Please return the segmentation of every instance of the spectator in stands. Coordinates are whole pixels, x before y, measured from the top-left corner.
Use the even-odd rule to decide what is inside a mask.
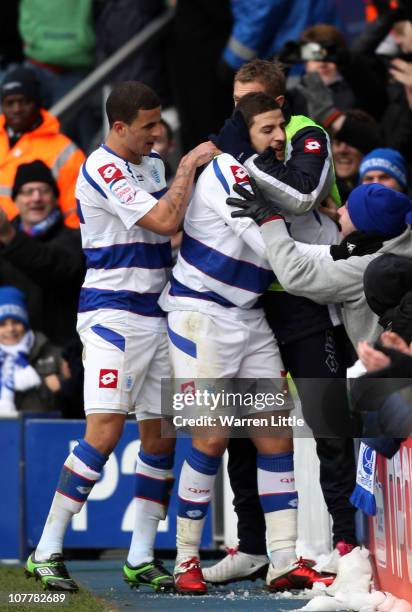
[[[326,100],[330,100],[332,106],[341,112],[354,108],[359,108],[369,113],[378,120],[385,109],[387,100],[385,70],[373,54],[360,54],[351,52],[342,33],[335,26],[326,24],[318,24],[305,30],[302,34],[298,48],[299,54],[304,62],[306,74],[302,79],[298,87],[290,92],[289,96],[294,114],[308,114],[315,120],[328,127],[321,116]],[[315,98],[315,105],[310,103]]]
[[[60,370],[60,353],[47,339],[41,332],[33,332],[30,328],[24,294],[14,286],[0,287],[0,415],[8,415],[27,410],[38,412],[48,411],[54,408],[56,395],[60,388],[59,374]]]
[[[18,166],[13,187],[12,196],[20,215],[10,222],[4,212],[0,209],[0,284],[14,284],[24,291],[28,298],[29,315],[33,326],[47,335],[54,344],[62,346],[75,336],[78,297],[84,274],[84,265],[79,230],[69,228],[64,225],[57,201],[59,190],[50,170],[40,159]]]
[[[333,123],[332,140],[332,149],[338,186],[342,201],[345,201],[351,191],[359,183],[359,169],[362,157],[372,150],[380,146],[381,142],[377,124],[371,117],[362,111],[354,110],[349,110],[345,114],[338,117]]]
[[[377,19],[369,24],[362,33],[352,44],[352,49],[358,53],[363,54],[375,53],[390,74],[391,78],[388,85],[388,104],[380,120],[380,126],[385,146],[390,147],[403,153],[409,165],[412,161],[412,151],[410,144],[412,137],[412,113],[411,109],[412,93],[412,86],[410,78],[410,64],[405,60],[412,50],[412,29],[410,3],[404,2],[398,3],[398,8],[392,10],[388,3],[379,3],[382,10]]]
[[[41,84],[45,107],[49,108],[69,92],[86,77],[95,64],[95,39],[94,12],[102,3],[90,0],[20,0],[19,29],[26,58],[26,64],[34,70]],[[89,104],[84,105],[77,111],[74,119],[62,122],[62,131],[73,139],[82,149],[87,151],[96,132],[100,127]]]
[[[400,192],[407,192],[407,171],[406,162],[403,156],[399,152],[389,148],[380,148],[373,150],[362,159],[359,171],[360,182],[363,184],[375,183],[379,183]]]
[[[59,203],[66,225],[77,228],[79,224],[74,193],[77,177],[85,156],[77,146],[59,131],[59,121],[41,106],[39,83],[31,69],[20,68],[8,73],[1,86],[1,100],[3,113],[0,117],[0,207],[6,212],[9,219],[13,219],[18,212],[15,204],[10,197],[17,166],[40,158],[51,170],[60,191]]]

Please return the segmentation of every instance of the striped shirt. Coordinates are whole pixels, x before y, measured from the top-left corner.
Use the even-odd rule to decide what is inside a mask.
[[[166,191],[163,162],[156,152],[142,158],[141,164],[135,165],[120,157],[105,145],[101,145],[83,164],[77,181],[76,194],[84,254],[85,254],[87,271],[80,295],[78,314],[78,330],[80,331],[97,322],[115,324],[126,327],[136,325],[155,330],[163,330],[165,326],[164,313],[156,302],[168,279],[172,262],[169,238],[140,227],[135,224],[153,208]]]
[[[258,227],[250,218],[234,219],[230,215],[234,209],[226,205],[226,199],[230,196],[238,197],[232,187],[235,182],[247,187],[250,180],[245,169],[230,154],[222,154],[213,160],[205,169],[199,179],[184,222],[184,235],[178,259],[173,271],[171,280],[161,296],[160,303],[164,310],[195,310],[208,313],[214,312],[218,314],[230,313],[230,317],[247,318],[256,316],[256,308],[259,308],[259,298],[274,279],[274,275],[265,256],[265,247]]]

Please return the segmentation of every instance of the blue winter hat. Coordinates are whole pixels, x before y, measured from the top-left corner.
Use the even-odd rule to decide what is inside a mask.
[[[20,321],[28,328],[29,326],[28,315],[25,297],[22,291],[12,286],[0,287],[0,321],[10,318]]]
[[[380,184],[365,184],[357,187],[350,193],[347,203],[349,215],[353,224],[357,230],[385,235],[399,235],[405,229],[407,221],[406,216],[411,214],[412,208],[412,203],[408,196],[386,187]]]
[[[402,154],[391,148],[377,148],[368,153],[362,160],[359,171],[361,182],[366,173],[371,170],[380,170],[396,179],[401,186],[403,190],[406,190],[407,184],[407,169],[406,162]]]

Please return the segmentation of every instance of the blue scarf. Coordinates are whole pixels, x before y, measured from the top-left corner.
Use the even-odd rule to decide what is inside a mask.
[[[58,208],[54,208],[47,217],[37,224],[33,225],[29,228],[23,228],[21,221],[20,224],[19,229],[29,235],[35,237],[44,235],[48,230],[61,220],[62,216],[60,211]]]
[[[360,446],[357,470],[356,485],[354,490],[350,498],[350,502],[356,507],[362,510],[367,514],[371,516],[376,515],[376,502],[374,494],[374,486],[376,462],[376,451],[363,442],[361,442]]]
[[[16,410],[14,402],[15,391],[26,391],[31,388],[40,386],[41,380],[39,376],[32,366],[30,366],[28,357],[34,343],[34,336],[33,332],[28,330],[18,344],[12,345],[8,345],[0,344],[0,414],[15,414]]]

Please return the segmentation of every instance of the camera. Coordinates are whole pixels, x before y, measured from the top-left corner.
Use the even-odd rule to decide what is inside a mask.
[[[338,62],[338,50],[335,44],[327,42],[315,42],[293,41],[288,41],[283,47],[276,58],[282,63],[287,65],[291,65],[304,62],[311,61]]]

